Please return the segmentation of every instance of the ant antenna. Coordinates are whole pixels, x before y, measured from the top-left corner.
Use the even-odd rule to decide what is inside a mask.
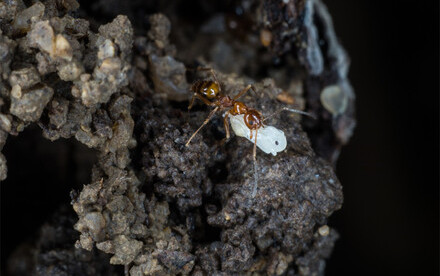
[[[287,108],[288,107],[283,107],[283,108],[277,111],[263,119],[263,122],[268,119],[278,114],[283,111],[288,111],[294,113],[296,113],[308,116],[314,119],[316,119],[316,117],[311,113],[306,112],[295,109]]]
[[[250,84],[243,89],[235,96],[234,95],[233,100],[237,100],[238,99],[244,94],[248,91],[250,90],[255,94],[253,95],[257,96],[256,90],[254,86],[251,84]]]
[[[199,71],[209,71],[209,72],[214,79],[219,85],[221,83],[219,82],[213,69],[208,67],[204,67],[198,66],[196,70]]]

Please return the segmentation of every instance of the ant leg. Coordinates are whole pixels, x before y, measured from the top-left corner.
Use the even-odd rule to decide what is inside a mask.
[[[207,118],[204,122],[193,134],[189,139],[185,145],[186,147],[188,146],[190,142],[199,131],[210,121],[214,114],[218,111],[219,107],[217,107],[211,111]]]
[[[255,197],[257,193],[258,183],[258,173],[256,155],[256,151],[257,139],[258,129],[256,129],[255,134],[255,142],[253,148],[253,155],[254,173],[254,185],[251,196],[253,198]]]
[[[224,125],[226,133],[226,139],[227,141],[230,137],[229,122],[227,120],[229,115],[229,111],[225,113],[224,120]]]
[[[217,78],[213,69],[212,68],[198,67],[197,70],[202,71],[209,71],[214,79],[217,83],[220,83]]]
[[[256,151],[257,139],[258,129],[256,129],[255,132],[255,141],[253,149],[253,158],[255,162],[256,159]]]
[[[230,137],[229,123],[228,122],[229,111],[227,112],[225,112],[223,120],[226,134],[226,137],[221,140],[220,144],[223,145]]]
[[[249,90],[251,89],[255,94],[256,94],[256,93],[255,89],[253,85],[250,84],[248,85],[237,94],[233,99],[233,100],[237,100],[238,99],[243,95]]]
[[[215,106],[215,103],[211,102],[203,97],[196,93],[194,93],[189,106],[188,105],[188,110],[190,110],[192,108],[195,98],[197,98],[202,101],[203,101],[203,103],[209,106]]]
[[[192,107],[193,105],[197,94],[195,93],[194,93],[191,99],[190,103],[188,107],[188,112]]]

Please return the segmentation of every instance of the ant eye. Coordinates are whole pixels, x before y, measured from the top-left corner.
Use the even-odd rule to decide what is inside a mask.
[[[254,123],[254,121],[250,120],[249,123],[251,125],[255,124]]]
[[[278,141],[277,141],[275,141],[275,145],[277,145],[278,147],[279,143]]]

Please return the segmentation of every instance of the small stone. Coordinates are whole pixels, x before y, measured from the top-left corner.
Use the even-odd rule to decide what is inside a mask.
[[[321,226],[318,230],[319,234],[322,236],[328,236],[330,232],[330,230],[329,226],[325,225],[323,226]]]
[[[91,251],[93,248],[93,241],[90,235],[85,234],[81,234],[80,237],[80,238],[75,245],[78,248],[82,248],[86,250]]]
[[[191,254],[187,252],[172,251],[168,250],[164,250],[159,254],[157,258],[161,263],[163,265],[170,269],[172,271],[176,273],[183,271],[184,274],[188,274],[192,269],[194,265],[195,258],[196,257]]]
[[[12,116],[3,114],[0,114],[0,127],[7,132],[10,132],[11,130],[11,126],[12,126],[11,122],[12,120]]]
[[[101,94],[105,91],[98,85],[96,81],[89,81],[91,82],[86,82],[82,85],[80,94],[82,101],[83,104],[88,107],[98,103]]]
[[[11,90],[11,96],[18,99],[22,97],[22,93],[21,88],[19,85],[14,85]]]
[[[80,77],[81,82],[86,82],[90,80],[91,76],[90,74],[82,74]]]
[[[114,44],[111,40],[108,39],[107,38],[103,44],[99,46],[98,55],[97,53],[98,59],[103,60],[107,58],[114,57],[116,53],[115,45]]]
[[[67,62],[69,63],[64,63],[59,66],[58,69],[58,74],[60,78],[61,79],[65,81],[73,81],[78,79],[83,72],[83,68],[78,65],[77,62]]]
[[[35,67],[31,66],[26,68],[21,69],[12,71],[10,76],[9,77],[9,82],[11,86],[12,87],[16,85],[19,85],[22,89],[26,89],[31,87],[35,85],[41,81],[38,73]]]
[[[75,37],[78,38],[86,36],[89,29],[90,24],[88,20],[80,18],[74,18],[66,14],[63,18],[67,20],[66,24],[66,28],[74,32],[75,33]]]
[[[48,20],[44,21],[37,22],[31,31],[28,35],[28,40],[29,38],[30,45],[36,47],[45,52],[53,56],[55,47],[54,46],[55,42],[55,38],[53,29],[50,25]]]
[[[37,66],[38,71],[40,74],[41,75],[45,75],[56,71],[56,67],[55,62],[54,64],[49,56],[41,52],[40,52],[36,54],[36,59],[38,63]]]
[[[148,256],[147,260],[140,265],[138,266],[133,266],[133,267],[130,271],[130,275],[155,275],[159,274],[156,272],[159,272],[163,270],[163,268],[160,264],[158,260],[149,256]]]
[[[84,222],[86,226],[90,231],[90,232],[95,241],[97,237],[106,224],[105,220],[103,216],[100,212],[91,212],[87,214],[86,214],[84,218]]]
[[[131,51],[132,46],[133,42],[133,29],[129,20],[127,16],[122,15],[118,15],[112,22],[105,25],[99,26],[99,33],[106,38],[111,39],[118,45],[120,51],[122,56],[128,55]]]
[[[24,121],[28,121],[32,122],[37,121],[40,117],[45,107],[52,97],[54,92],[52,88],[45,86],[22,93],[21,94],[21,89],[17,90],[15,85],[13,89],[14,90],[20,91],[20,92],[11,92],[11,101],[10,112],[19,118]]]
[[[115,255],[110,259],[110,263],[113,264],[127,265],[131,263],[134,259],[140,252],[142,248],[143,244],[141,241],[133,240],[135,239],[128,238],[124,235],[118,235],[114,240],[115,251]]]
[[[170,56],[160,57],[155,55],[151,55],[149,61],[149,65],[151,69],[151,78],[154,84],[155,89],[157,93],[161,93],[167,95],[168,99],[178,101],[183,101],[188,100],[188,93],[187,93],[189,86],[186,80],[185,74],[186,70],[184,64],[175,60],[174,58]]]
[[[50,105],[49,112],[49,116],[50,122],[54,127],[58,129],[62,127],[67,121],[67,117],[69,109],[69,101],[63,98],[55,98],[57,99],[53,99]]]
[[[104,253],[109,253],[114,254],[114,246],[112,242],[108,240],[108,241],[101,242],[96,244],[96,247],[100,250],[106,252]]]
[[[228,221],[231,219],[231,218],[229,214],[225,212],[225,220]]]
[[[105,59],[104,59],[99,68],[99,73],[96,72],[96,75],[101,78],[105,78],[105,76],[110,75],[115,75],[118,70],[119,72],[121,68],[121,64],[120,59],[116,58],[107,58]],[[102,72],[104,76],[101,76]]]
[[[44,13],[45,7],[41,2],[36,3],[30,7],[21,11],[16,15],[15,19],[12,24],[12,28],[16,33],[20,33],[27,32],[30,28],[32,21],[31,19],[34,18],[37,20],[41,18],[42,17]]]
[[[8,64],[10,63],[12,56],[12,52],[14,45],[11,40],[7,41],[0,41],[0,62],[2,62],[2,63],[1,65],[5,65],[3,63],[7,63]],[[2,70],[2,66],[1,66],[0,66],[0,70],[5,71],[3,70]]]
[[[56,35],[55,50],[53,54],[55,57],[59,57],[68,61],[70,61],[72,60],[73,52],[70,44],[64,36],[60,34]]]

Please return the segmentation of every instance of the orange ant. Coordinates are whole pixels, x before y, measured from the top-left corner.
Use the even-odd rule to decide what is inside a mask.
[[[188,109],[189,111],[191,109],[196,98],[200,100],[207,105],[215,107],[209,114],[201,126],[194,132],[185,145],[188,146],[191,141],[200,130],[210,121],[217,111],[226,110],[223,120],[226,133],[226,140],[230,139],[230,134],[228,118],[229,115],[234,116],[243,115],[244,122],[250,133],[249,139],[253,140],[253,131],[255,131],[255,137],[253,149],[254,172],[255,180],[254,188],[252,193],[252,197],[255,197],[258,181],[256,159],[256,151],[258,130],[266,125],[262,124],[265,120],[282,111],[285,110],[310,116],[314,117],[308,113],[294,109],[284,108],[265,118],[263,117],[262,113],[255,109],[248,107],[242,102],[236,101],[242,96],[251,89],[255,92],[253,85],[248,85],[244,88],[233,98],[222,93],[220,84],[212,68],[197,68],[197,70],[204,71],[209,71],[215,80],[198,80],[193,83],[190,89],[193,93]]]
[[[251,89],[255,92],[253,85],[248,85],[243,89],[233,98],[222,93],[220,84],[212,68],[199,68],[196,70],[209,70],[215,81],[209,80],[199,80],[193,83],[190,89],[194,93],[188,107],[189,111],[192,107],[196,98],[200,100],[207,105],[215,107],[210,113],[202,125],[194,132],[185,145],[188,146],[190,142],[199,131],[210,121],[217,111],[227,109],[229,110],[225,112],[223,120],[226,132],[226,139],[230,138],[229,124],[227,120],[229,115],[235,116],[238,115],[244,115],[244,122],[251,132],[251,138],[254,129],[256,133],[255,138],[256,140],[258,129],[263,126],[263,117],[260,112],[252,108],[247,107],[244,103],[237,101],[244,94]],[[254,159],[256,154],[254,149]]]

